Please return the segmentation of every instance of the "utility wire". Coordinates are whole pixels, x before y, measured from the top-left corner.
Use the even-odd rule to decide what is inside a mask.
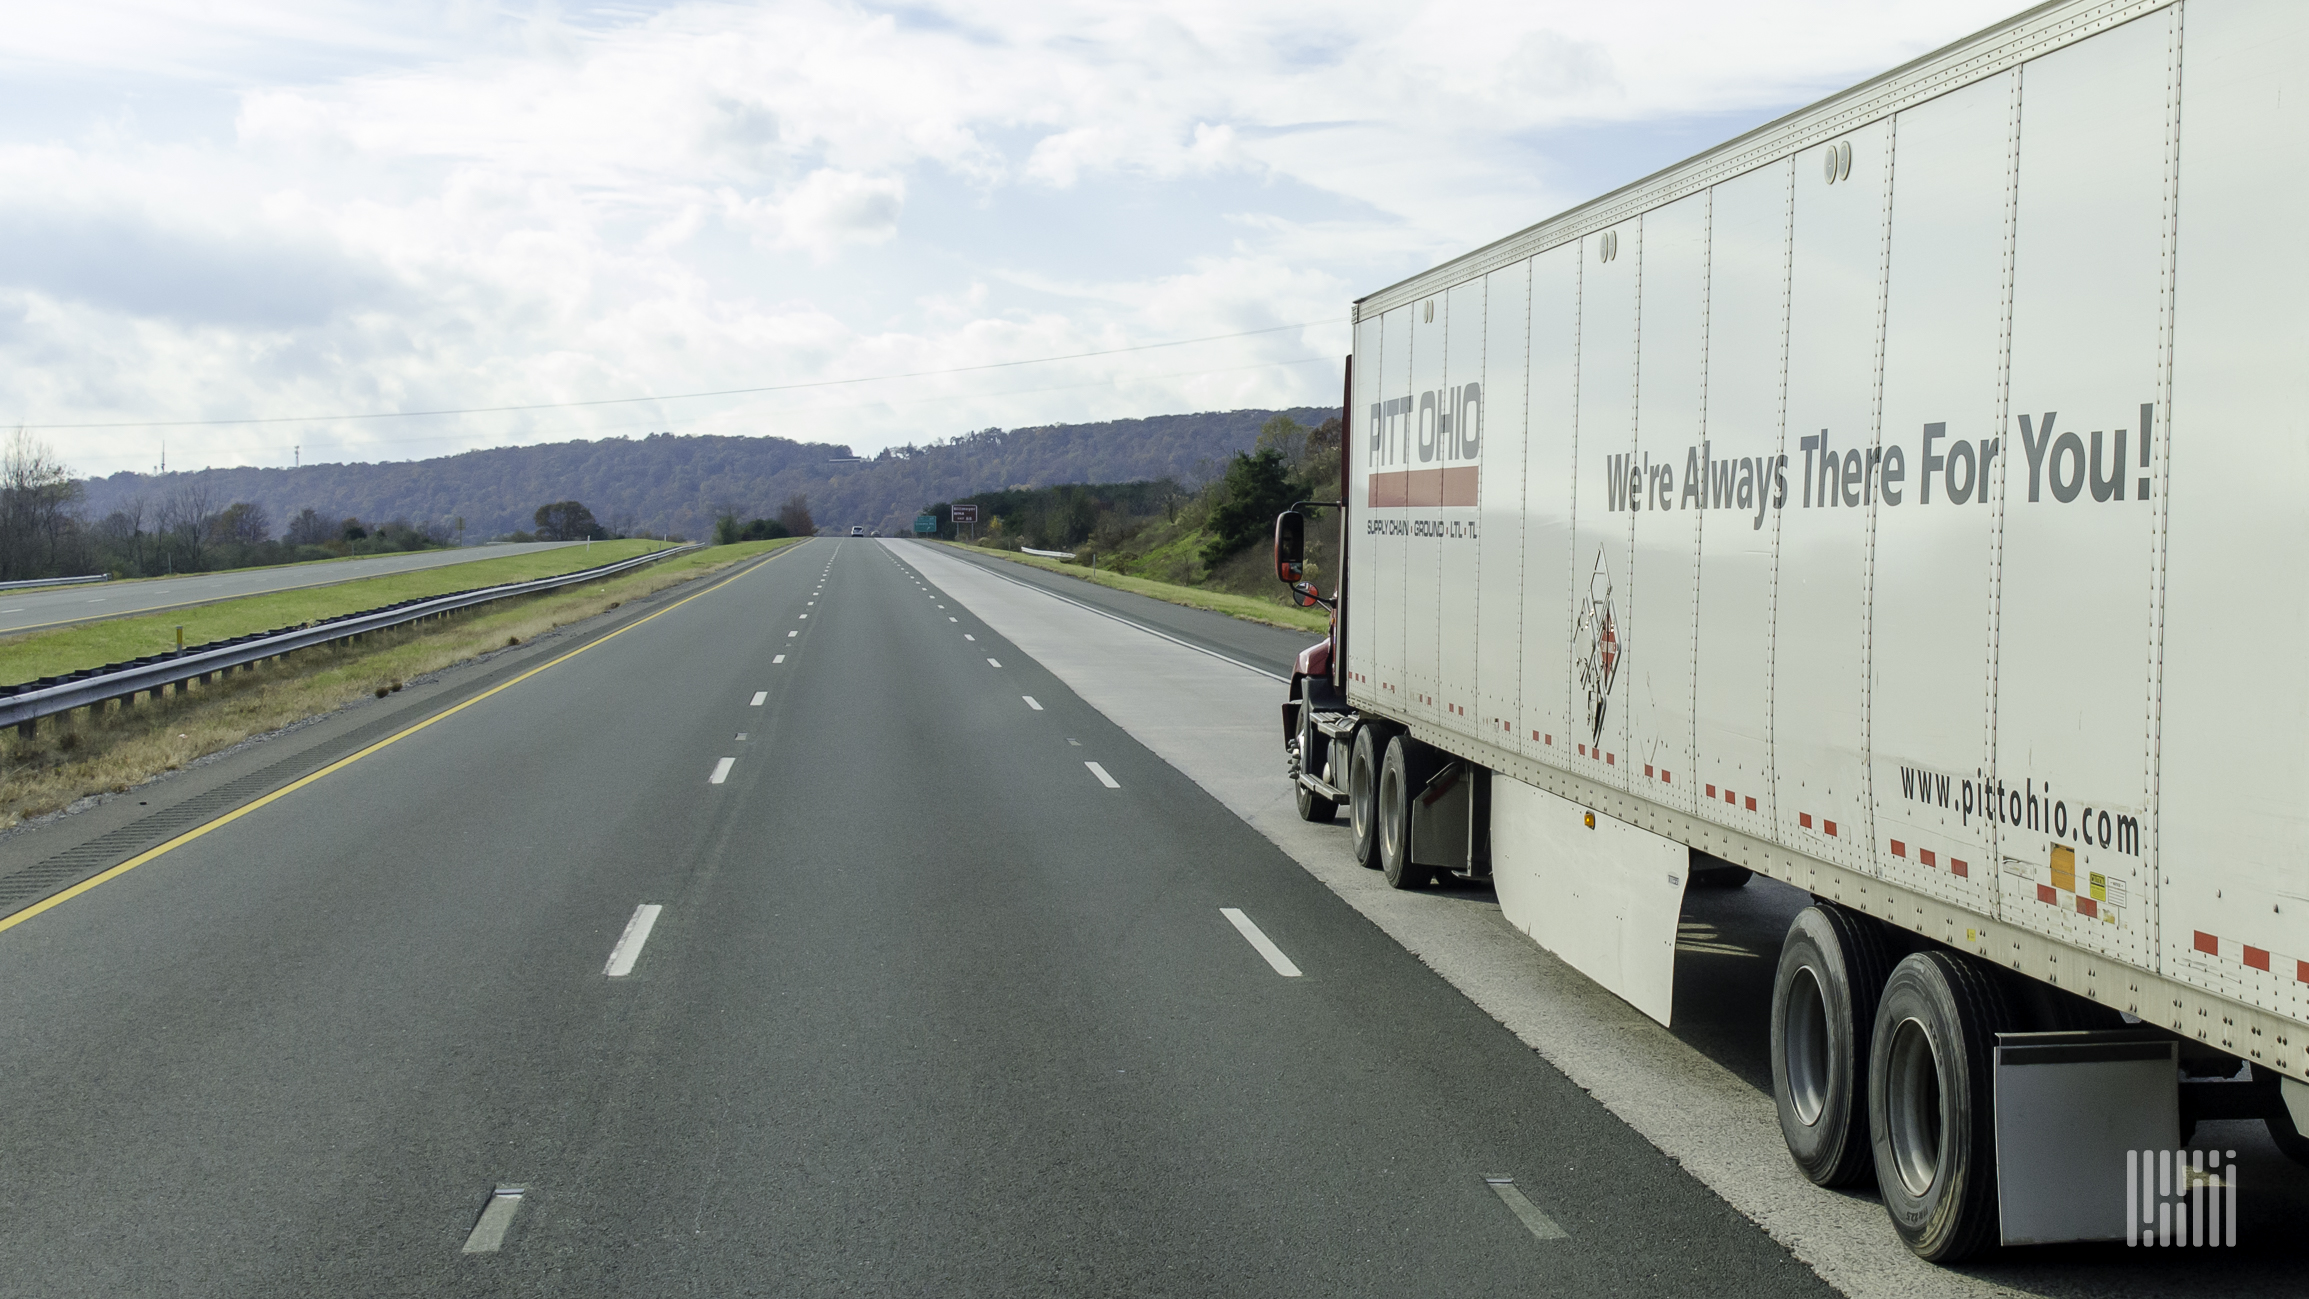
[[[1340,323],[1337,319],[1276,326],[1225,334],[1069,354],[892,374],[707,391],[489,407],[354,413],[289,417],[251,417],[230,419],[47,424],[19,426],[32,431],[144,428],[175,428],[333,422],[552,410],[757,394],[957,374],[1097,357],[1241,338]]]

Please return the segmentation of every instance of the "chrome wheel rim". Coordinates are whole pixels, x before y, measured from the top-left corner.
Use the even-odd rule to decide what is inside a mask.
[[[1390,768],[1383,768],[1380,779],[1379,802],[1379,826],[1382,837],[1381,847],[1383,854],[1397,852],[1401,846],[1399,834],[1403,815],[1401,782],[1400,773]]]
[[[1371,775],[1363,746],[1358,745],[1350,758],[1351,770],[1349,791],[1350,797],[1350,815],[1354,834],[1360,845],[1372,831]]]
[[[1824,990],[1812,966],[1800,966],[1788,988],[1782,1016],[1783,1067],[1789,1103],[1800,1123],[1808,1127],[1819,1122],[1829,1095],[1829,1048]]]
[[[1913,1016],[1895,1025],[1885,1067],[1886,1133],[1895,1172],[1910,1196],[1921,1197],[1931,1190],[1943,1161],[1942,1146],[1946,1129],[1946,1099],[1937,1052],[1928,1028]]]

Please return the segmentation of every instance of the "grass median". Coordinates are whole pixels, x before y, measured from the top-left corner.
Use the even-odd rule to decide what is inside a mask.
[[[0,682],[19,683],[167,652],[176,647],[176,627],[183,626],[186,646],[351,614],[396,602],[567,573],[669,548],[665,543],[648,540],[622,540],[559,548],[311,587],[33,632],[0,641]]]
[[[0,829],[64,807],[92,795],[121,791],[241,742],[332,711],[360,699],[392,693],[408,681],[533,637],[795,542],[783,540],[712,547],[604,580],[542,595],[519,597],[436,622],[372,634],[356,645],[316,647],[290,655],[286,660],[127,707],[113,703],[42,721],[32,739],[0,730]],[[411,597],[406,594],[367,599],[358,609]],[[516,578],[498,577],[449,587],[454,591]]]
[[[1224,592],[1211,591],[1093,569],[1056,560],[985,547],[945,542],[938,543],[970,555],[993,557],[1136,594],[1290,630],[1323,633],[1329,629],[1328,614],[1322,609],[1303,609],[1284,604],[1279,597],[1271,600]]]

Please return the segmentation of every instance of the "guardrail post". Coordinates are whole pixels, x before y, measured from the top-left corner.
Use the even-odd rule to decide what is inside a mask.
[[[36,737],[37,719],[30,719],[19,722],[16,729],[20,738],[29,740]]]

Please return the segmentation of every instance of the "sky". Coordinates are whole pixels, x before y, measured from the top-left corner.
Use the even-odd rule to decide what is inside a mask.
[[[2007,17],[2017,0],[1763,0],[1287,5],[1241,0],[561,5],[444,0],[152,3],[79,0],[18,10],[0,36],[0,421],[25,426],[79,472],[418,459],[479,447],[657,433],[774,435],[847,444],[862,455],[979,429],[1201,410],[1337,404],[1350,302]]]

